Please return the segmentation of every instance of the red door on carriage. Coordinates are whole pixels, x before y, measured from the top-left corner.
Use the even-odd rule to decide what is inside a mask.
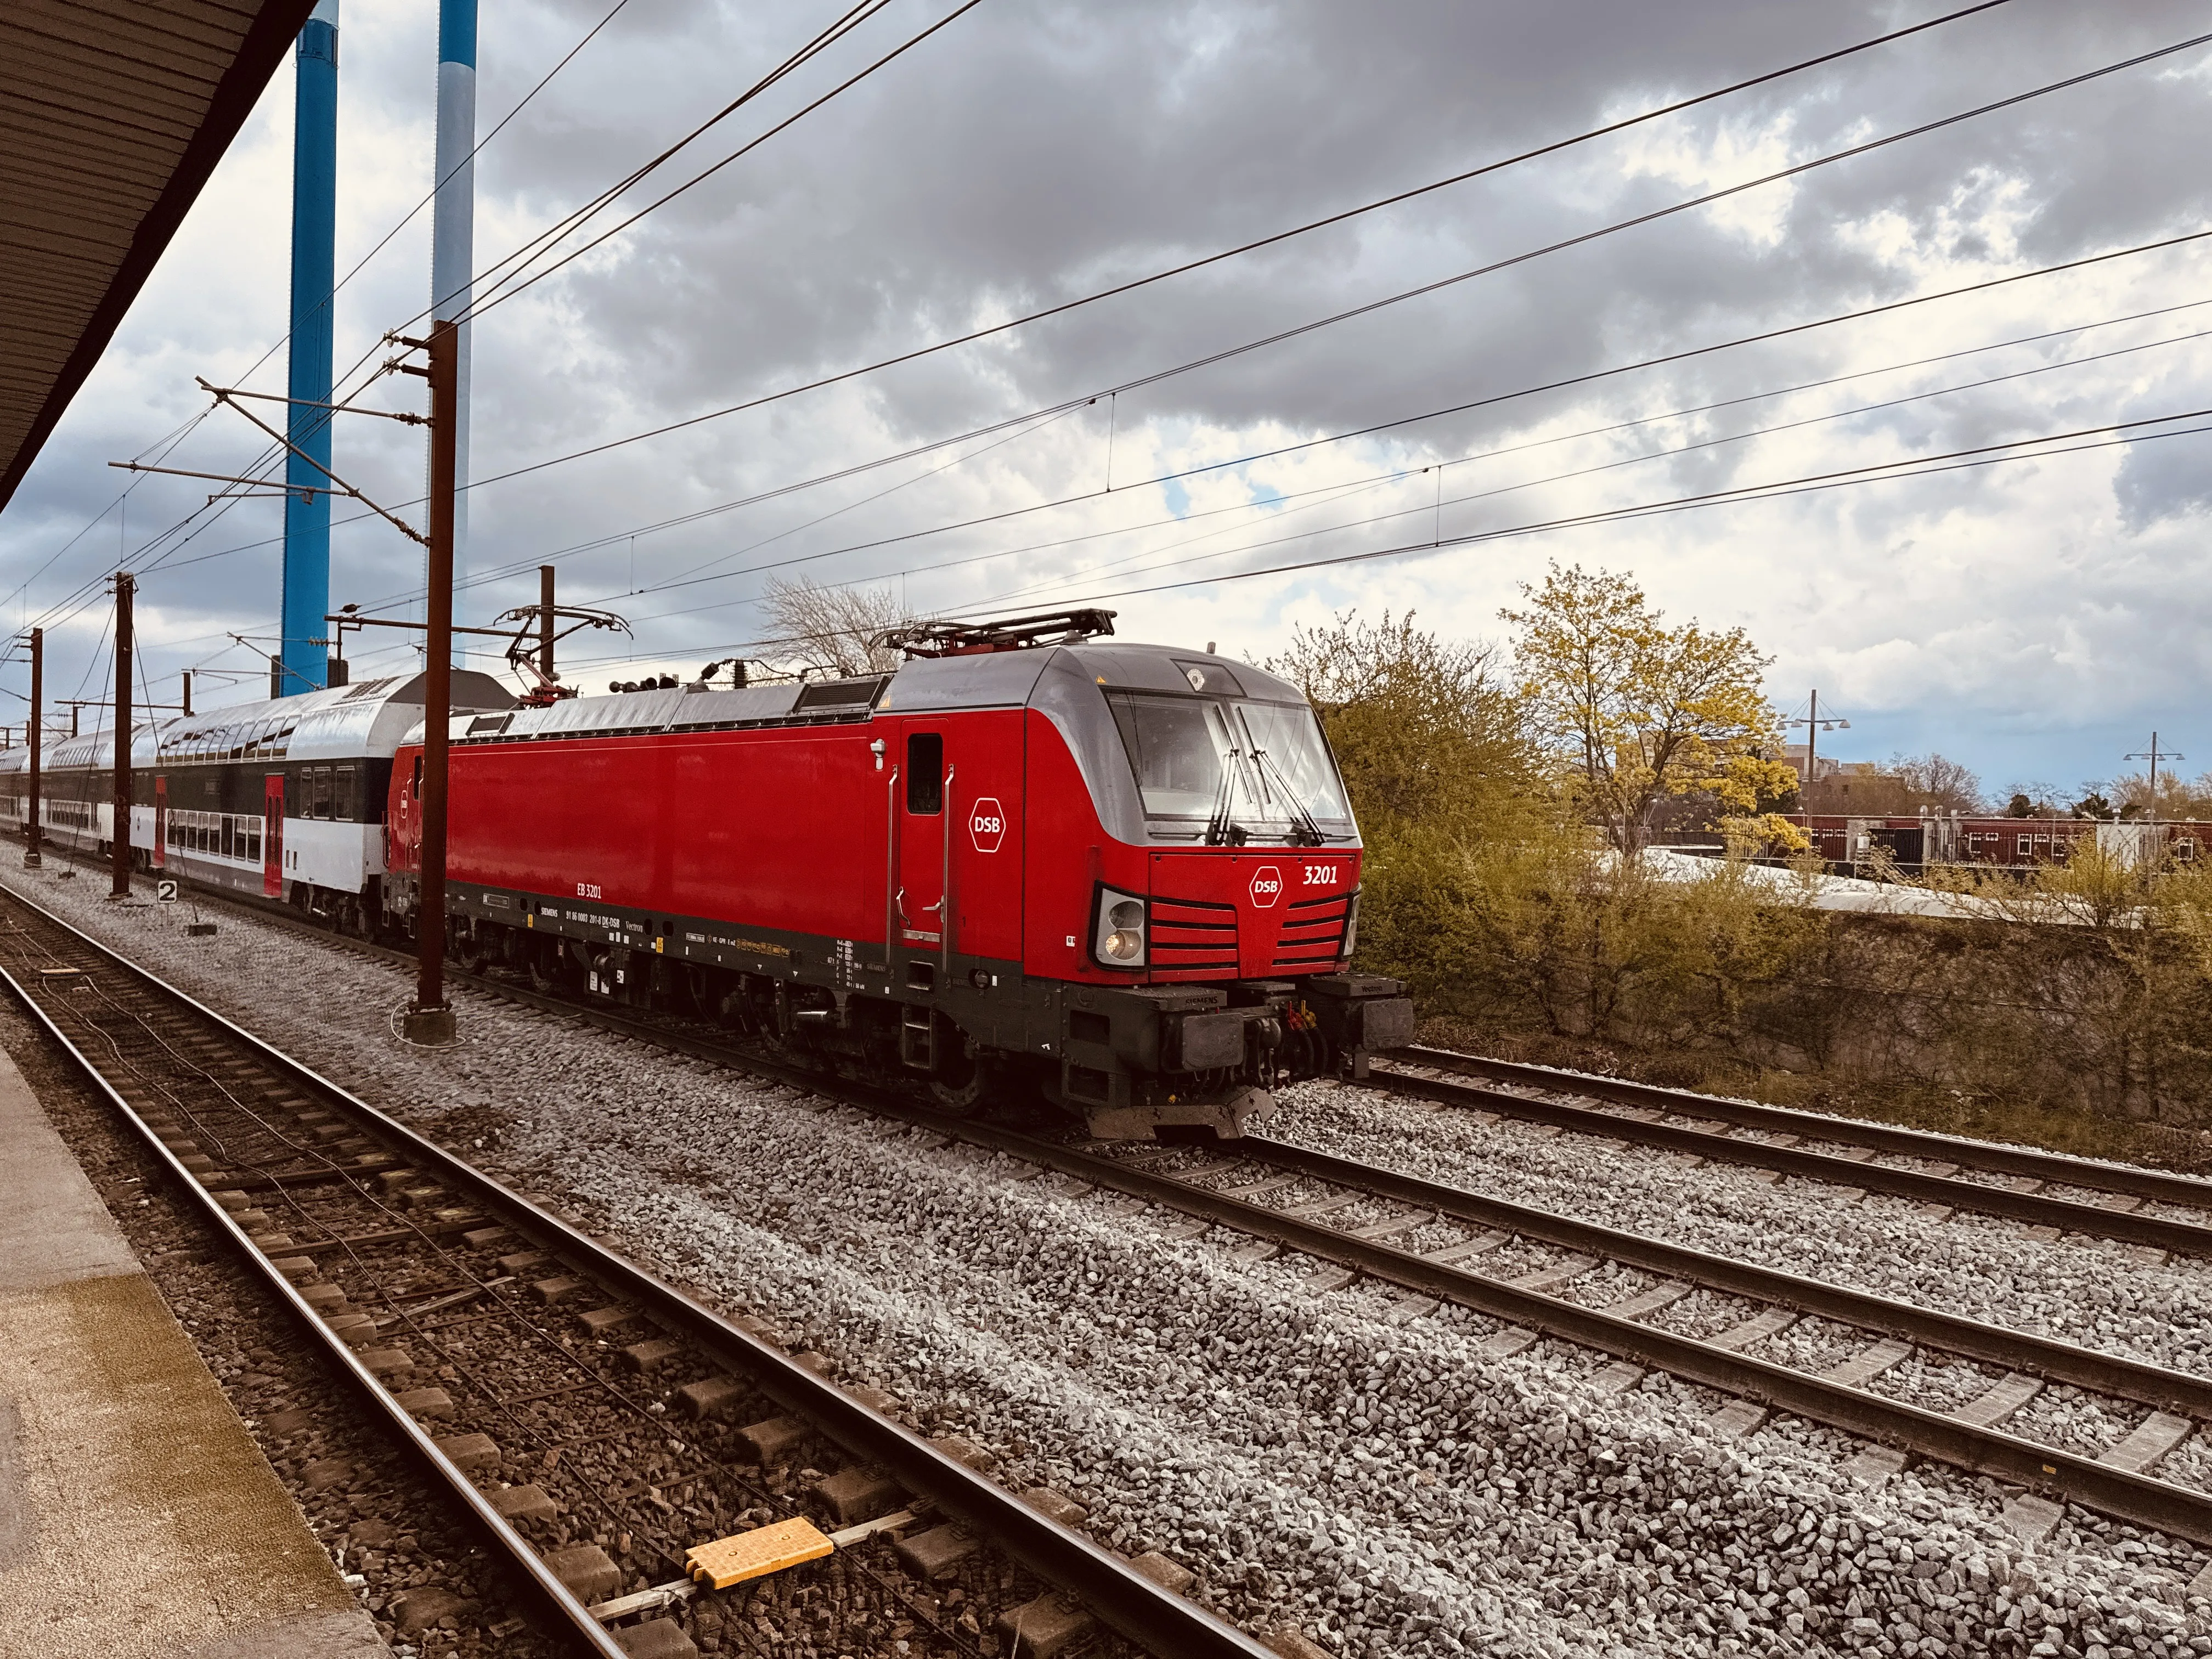
[[[265,775],[263,844],[264,856],[264,896],[281,899],[283,896],[283,835],[285,811],[285,780],[282,772]]]

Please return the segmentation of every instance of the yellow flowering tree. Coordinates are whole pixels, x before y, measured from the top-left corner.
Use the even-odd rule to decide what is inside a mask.
[[[1705,792],[1731,817],[1758,815],[1761,800],[1786,794],[1796,779],[1781,755],[1780,726],[1760,687],[1768,663],[1741,628],[1715,632],[1692,622],[1668,627],[1630,576],[1553,565],[1540,586],[1522,584],[1525,605],[1500,613],[1517,630],[1513,644],[1521,702],[1540,739],[1553,755],[1582,809],[1624,855],[1635,856],[1645,844],[1654,809],[1665,799]]]

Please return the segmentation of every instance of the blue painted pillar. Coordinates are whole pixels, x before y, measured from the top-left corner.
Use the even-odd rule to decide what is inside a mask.
[[[473,223],[473,152],[475,148],[477,25],[477,0],[440,0],[432,293],[434,318],[451,320],[465,313],[471,298]],[[453,576],[458,586],[468,570],[471,371],[471,326],[463,321],[457,330],[457,398],[453,519]],[[465,658],[457,647],[453,663],[462,666]]]
[[[288,436],[292,443],[326,465],[331,458],[331,415],[325,408],[331,398],[338,0],[319,0],[297,40],[289,349]],[[313,642],[327,634],[323,617],[329,609],[330,495],[299,493],[305,488],[328,485],[328,478],[295,453],[287,461],[281,617],[282,696],[321,688],[325,681],[327,647]]]

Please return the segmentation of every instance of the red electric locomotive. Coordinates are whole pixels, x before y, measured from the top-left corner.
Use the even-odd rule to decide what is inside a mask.
[[[697,682],[454,719],[450,754],[447,892],[453,950],[465,964],[496,961],[624,1003],[684,1006],[860,1069],[927,1079],[946,1110],[972,1111],[990,1094],[1034,1086],[1104,1138],[1185,1129],[1232,1134],[1272,1109],[1270,1087],[1287,1079],[1364,1072],[1368,1052],[1412,1040],[1413,1010],[1396,981],[1351,974],[1361,852],[1350,808],[1316,715],[1296,689],[1262,671],[1212,654],[1103,641],[1112,612],[1083,611],[994,627],[933,626],[899,637],[908,656],[895,673],[793,684]],[[385,910],[406,925],[417,899],[420,731],[399,746],[392,773]]]

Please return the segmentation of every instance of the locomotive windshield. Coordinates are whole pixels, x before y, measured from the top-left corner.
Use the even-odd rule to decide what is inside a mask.
[[[1273,836],[1310,843],[1349,839],[1351,813],[1335,768],[1312,710],[1302,706],[1112,691],[1107,694],[1139,785],[1146,814],[1158,833],[1218,842]]]

